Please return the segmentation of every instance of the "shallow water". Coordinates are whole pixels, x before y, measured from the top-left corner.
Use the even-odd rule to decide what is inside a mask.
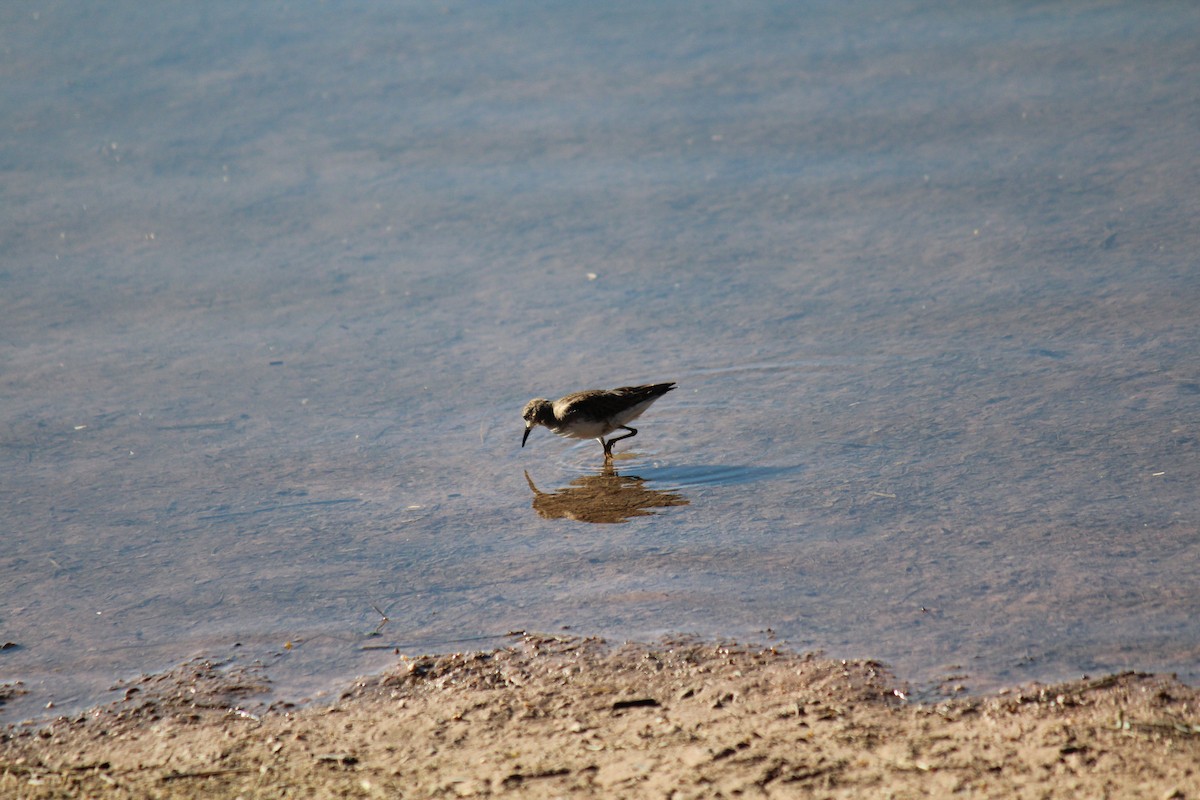
[[[638,640],[681,631],[882,659],[919,687],[987,687],[1134,668],[1200,679],[1197,261],[1200,10],[1183,4],[928,7],[918,4],[755,4],[700,10],[690,4],[423,4],[346,8],[315,3],[154,8],[119,2],[91,10],[64,3],[0,10],[0,190],[6,212],[0,224],[0,645],[0,683],[24,682],[0,712],[10,720],[103,700],[116,679],[200,655],[266,663],[282,698],[306,697],[414,651],[493,647],[512,629],[562,630]],[[529,397],[660,379],[681,385],[647,412],[608,476],[595,442],[570,443],[538,430],[522,450],[520,409]]]

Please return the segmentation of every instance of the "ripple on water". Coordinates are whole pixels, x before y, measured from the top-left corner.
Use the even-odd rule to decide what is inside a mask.
[[[676,488],[700,487],[719,485],[736,485],[768,480],[772,480],[799,473],[804,469],[804,465],[768,466],[736,465],[677,465],[654,463],[650,468],[639,470],[639,476],[648,481]]]

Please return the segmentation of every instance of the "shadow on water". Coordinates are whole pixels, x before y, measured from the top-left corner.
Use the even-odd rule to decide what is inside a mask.
[[[644,479],[680,488],[722,485],[727,486],[771,480],[798,473],[803,469],[803,465],[773,466],[723,465],[669,465],[643,470]]]
[[[599,473],[580,476],[571,481],[569,485],[551,492],[543,492],[536,487],[526,470],[525,478],[534,495],[532,507],[544,519],[566,519],[594,523],[623,523],[635,517],[657,514],[653,509],[689,505],[689,500],[674,492],[648,488],[642,477],[619,475],[611,464],[606,464]]]

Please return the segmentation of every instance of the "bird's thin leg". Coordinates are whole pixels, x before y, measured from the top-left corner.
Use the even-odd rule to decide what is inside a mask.
[[[597,441],[599,441],[603,447],[605,460],[606,462],[611,461],[612,457],[611,446],[612,442],[610,441],[606,442],[602,437],[597,437]]]
[[[611,451],[612,446],[615,442],[632,437],[637,435],[637,430],[628,426],[619,426],[623,429],[629,431],[627,434],[609,439],[607,445],[608,449]]]

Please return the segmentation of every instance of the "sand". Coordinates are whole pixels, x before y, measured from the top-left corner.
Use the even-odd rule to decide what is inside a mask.
[[[616,645],[596,639],[527,635],[511,646],[493,651],[399,659],[393,670],[358,682],[332,702],[302,706],[266,702],[270,682],[258,673],[201,660],[126,684],[122,700],[70,719],[8,728],[0,742],[0,796],[18,798],[448,797],[501,795],[527,797],[1113,797],[1184,798],[1200,796],[1200,692],[1165,676],[1127,673],[1044,687],[1030,686],[989,695],[916,703],[878,663],[692,641]]]

